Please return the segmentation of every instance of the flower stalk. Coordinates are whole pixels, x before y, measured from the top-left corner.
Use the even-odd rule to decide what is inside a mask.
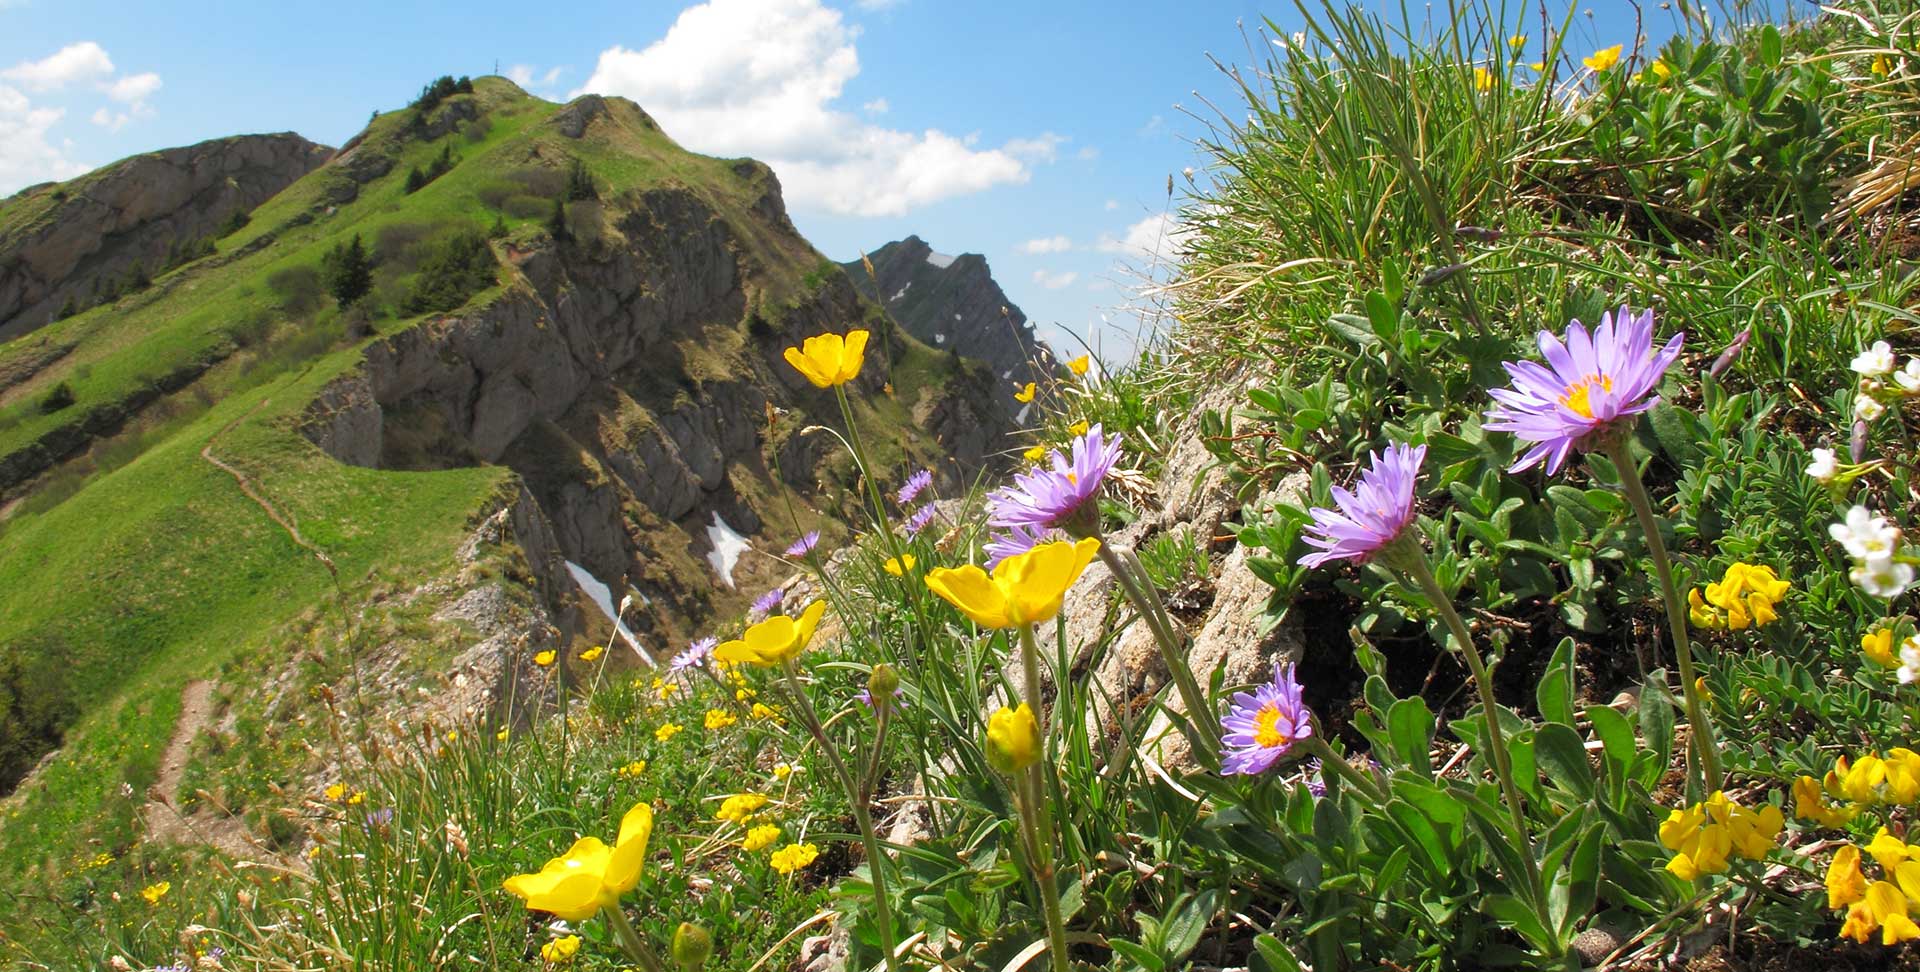
[[[1108,568],[1141,619],[1149,628],[1187,713],[1187,739],[1204,763],[1212,763],[1220,749],[1220,740],[1212,720],[1212,710],[1184,655],[1185,644],[1143,575],[1133,569],[1138,559],[1124,558],[1103,539],[1097,554]]]

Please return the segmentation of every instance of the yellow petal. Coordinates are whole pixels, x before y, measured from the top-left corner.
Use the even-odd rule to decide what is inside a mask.
[[[713,656],[716,660],[730,664],[759,663],[755,654],[747,643],[741,640],[732,640],[723,643],[715,648]]]
[[[612,852],[598,838],[584,837],[577,841],[564,856],[550,860],[540,872],[515,876],[504,882],[505,889],[523,898],[529,909],[547,911],[567,921],[580,921],[595,915],[604,904],[603,880]]]
[[[795,633],[797,644],[796,652],[805,648],[809,645],[816,629],[828,606],[824,600],[815,600],[805,607],[795,622]]]
[[[836,384],[851,381],[857,376],[863,365],[865,348],[869,340],[870,332],[864,329],[857,329],[849,332],[842,343],[836,374],[838,380]]]
[[[993,575],[994,584],[1002,589],[1014,620],[1020,624],[1044,623],[1058,614],[1065,594],[1073,585],[1099,550],[1099,540],[1086,538],[1076,542],[1059,541],[1037,545],[1027,552],[1005,559],[996,568]]]
[[[611,853],[603,881],[605,887],[616,895],[631,890],[639,881],[653,822],[651,807],[646,801],[635,804],[623,817],[617,842]]]
[[[1829,909],[1838,909],[1865,899],[1867,884],[1860,868],[1860,856],[1858,848],[1850,843],[1842,846],[1835,854],[1826,872],[1825,881]]]
[[[1037,721],[1030,707],[1023,703],[1014,708],[1002,707],[991,716],[987,732],[987,755],[989,763],[1002,773],[1014,773],[1025,769],[1038,761],[1041,749]]]
[[[1862,635],[1860,643],[1863,653],[1871,660],[1882,667],[1891,669],[1899,667],[1899,662],[1892,651],[1892,629],[1882,628]]]
[[[1013,395],[1018,403],[1029,403],[1033,401],[1036,396],[1037,391],[1035,383],[1029,382],[1022,388]]]
[[[775,615],[749,627],[743,636],[755,663],[762,665],[778,665],[798,654],[798,632],[795,620],[783,615]]]
[[[1068,362],[1069,369],[1077,376],[1082,376],[1086,374],[1090,365],[1090,355],[1082,355]]]
[[[1001,629],[1015,627],[1019,622],[1013,619],[1003,592],[982,569],[975,565],[966,565],[959,568],[937,568],[926,575],[925,582],[930,589],[982,627]]]
[[[805,377],[815,386],[824,388],[833,385],[831,374],[821,371],[814,360],[798,348],[788,347],[784,353],[785,360]]]
[[[1866,849],[1884,871],[1892,872],[1902,863],[1906,862],[1910,856],[1909,846],[1903,841],[1892,836],[1885,827],[1880,827]]]
[[[1840,932],[1841,937],[1850,938],[1860,943],[1866,943],[1879,926],[1870,907],[1863,901],[1852,904],[1849,909],[1847,917]]]

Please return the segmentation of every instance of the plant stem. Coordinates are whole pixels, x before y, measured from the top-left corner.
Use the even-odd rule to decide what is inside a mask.
[[[1113,575],[1137,613],[1149,627],[1154,636],[1165,664],[1187,711],[1188,739],[1203,764],[1212,764],[1219,750],[1220,742],[1213,723],[1211,709],[1203,692],[1194,678],[1183,652],[1184,645],[1175,633],[1156,596],[1102,537],[1098,555]]]
[[[1377,782],[1355,768],[1317,734],[1300,740],[1301,747],[1311,753],[1320,761],[1323,773],[1332,772],[1341,777],[1377,804],[1384,804],[1389,798],[1387,792],[1382,789]]]
[[[1662,591],[1671,638],[1682,684],[1682,696],[1691,728],[1690,741],[1695,764],[1699,768],[1704,786],[1702,793],[1718,788],[1721,776],[1713,730],[1701,703],[1693,661],[1688,621],[1673,578],[1670,558],[1661,536],[1653,507],[1632,457],[1626,436],[1622,434],[1609,435],[1604,453],[1616,468],[1627,498],[1639,521]]]
[[[882,970],[895,969],[895,933],[891,913],[885,874],[886,859],[880,845],[868,805],[869,797],[865,787],[858,785],[825,735],[824,729],[804,694],[793,662],[789,659],[783,666],[784,684],[790,696],[791,706],[804,724],[845,791],[861,832],[875,897],[875,914],[882,946],[885,952]]]
[[[615,903],[602,909],[602,913],[607,919],[620,945],[630,959],[641,965],[646,972],[665,972],[658,959],[642,941],[619,905]]]
[[[1404,536],[1394,543],[1406,545],[1390,557],[1390,562],[1412,578],[1430,601],[1449,629],[1460,653],[1467,663],[1478,691],[1486,725],[1486,748],[1506,800],[1517,839],[1521,841],[1520,856],[1528,872],[1525,876],[1531,897],[1545,928],[1557,927],[1547,912],[1544,888],[1534,854],[1522,796],[1515,780],[1500,718],[1490,673],[1474,644],[1470,633],[1417,547]]]
[[[1019,802],[1020,823],[1026,836],[1033,875],[1038,886],[1049,942],[1049,950],[1053,972],[1070,972],[1066,950],[1064,919],[1061,911],[1050,838],[1051,825],[1039,762],[1027,768],[1016,781],[1016,796]]]

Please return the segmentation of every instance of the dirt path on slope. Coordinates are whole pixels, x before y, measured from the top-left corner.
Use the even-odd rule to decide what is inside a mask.
[[[286,531],[295,544],[308,551],[338,580],[337,568],[326,553],[302,536],[293,517],[281,511],[256,489],[252,481],[245,473],[215,456],[213,450],[217,441],[239,424],[269,403],[270,399],[262,399],[259,403],[235,419],[209,439],[200,452],[203,459],[233,477],[242,492],[265,512],[267,516]]]
[[[180,811],[179,792],[192,742],[212,721],[215,709],[214,682],[196,679],[183,688],[180,716],[161,760],[159,776],[148,792],[149,798],[142,812],[149,840],[173,843],[204,843],[236,859],[262,857],[265,849],[250,837],[243,822],[237,818],[197,812],[191,818]]]

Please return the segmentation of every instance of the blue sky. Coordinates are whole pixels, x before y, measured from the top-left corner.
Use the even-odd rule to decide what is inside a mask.
[[[689,149],[767,159],[781,176],[796,225],[818,248],[838,260],[915,232],[940,251],[985,253],[1003,287],[1056,344],[1071,345],[1062,332],[1096,335],[1103,314],[1118,323],[1102,337],[1110,356],[1122,356],[1134,321],[1124,310],[1168,209],[1167,178],[1205,163],[1192,144],[1208,101],[1232,112],[1235,88],[1208,60],[1250,61],[1240,25],[1258,26],[1265,8],[1286,31],[1298,25],[1291,1],[1259,5],[1231,0],[1144,5],[1080,2],[935,3],[928,0],[710,0],[706,3],[467,3],[455,6],[340,2],[323,6],[226,2],[129,6],[92,0],[0,0],[0,194],[139,152],[237,133],[289,130],[337,146],[363,127],[371,111],[401,107],[433,75],[503,72],[553,101],[589,90],[634,97]],[[1631,32],[1624,3],[1603,0],[1596,26]]]

